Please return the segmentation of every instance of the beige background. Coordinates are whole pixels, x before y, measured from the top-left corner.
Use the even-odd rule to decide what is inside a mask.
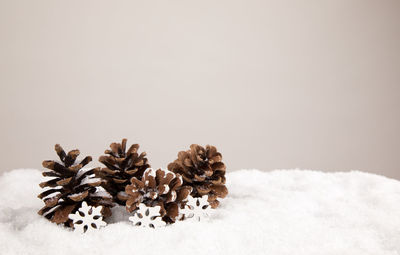
[[[162,167],[174,159],[178,151],[188,147],[191,143],[214,144],[220,149],[230,170],[253,168],[268,170],[279,168],[299,168],[341,171],[356,169],[377,173],[400,179],[400,1],[356,1],[350,0],[280,1],[228,0],[110,1],[0,0],[0,55],[1,171],[24,167],[41,168],[41,160],[54,158],[53,144],[60,143],[67,149],[80,148],[83,153],[98,157],[112,141],[125,137],[131,142],[139,142],[147,152],[154,167]]]

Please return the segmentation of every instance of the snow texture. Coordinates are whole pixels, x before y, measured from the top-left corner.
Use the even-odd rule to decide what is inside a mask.
[[[36,213],[42,206],[42,201],[36,197],[40,190],[38,184],[43,180],[39,170],[14,170],[0,176],[0,255],[15,254],[123,254],[164,254],[230,254],[266,254],[311,255],[315,254],[332,255],[344,255],[369,254],[373,255],[400,254],[400,182],[380,176],[360,172],[338,173],[327,173],[295,170],[266,172],[254,170],[245,170],[227,173],[227,185],[230,193],[207,221],[196,222],[184,221],[162,228],[155,229],[134,227],[128,219],[130,215],[121,207],[113,208],[113,217],[108,220],[109,225],[97,231],[81,235],[69,229],[53,224]]]

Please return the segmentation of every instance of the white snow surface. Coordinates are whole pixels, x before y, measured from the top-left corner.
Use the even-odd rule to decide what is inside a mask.
[[[278,170],[270,172],[263,172],[256,170],[244,170],[227,173],[228,196],[206,221],[197,222],[185,221],[163,228],[149,229],[133,226],[128,220],[129,215],[120,207],[113,209],[114,213],[107,226],[95,232],[82,235],[71,230],[51,223],[36,213],[42,206],[42,201],[36,197],[41,191],[38,185],[43,178],[38,170],[22,169],[4,173],[0,178],[0,254],[136,254],[203,254],[269,254],[273,255],[286,254],[290,255],[331,254],[343,255],[368,254],[400,254],[400,182],[380,176],[359,172],[337,173],[324,173],[316,171],[292,170]]]

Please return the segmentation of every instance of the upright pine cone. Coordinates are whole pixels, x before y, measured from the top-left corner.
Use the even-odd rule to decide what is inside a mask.
[[[213,209],[219,206],[219,202],[216,198],[223,198],[229,193],[225,185],[226,180],[225,175],[226,167],[222,160],[222,156],[214,146],[207,145],[206,148],[196,144],[192,144],[189,151],[182,151],[178,153],[178,159],[168,165],[169,170],[182,175],[183,179],[183,185],[188,185],[193,187],[192,196],[195,197],[200,197],[204,195],[208,195],[208,201]]]
[[[174,222],[179,213],[179,209],[180,203],[184,201],[191,192],[192,188],[188,186],[182,186],[183,181],[180,175],[166,170],[159,169],[154,171],[151,167],[144,172],[143,178],[139,179],[132,177],[130,185],[126,186],[126,193],[129,197],[126,203],[126,208],[128,212],[132,212],[138,208],[140,203],[144,203],[145,205],[151,207],[158,206],[162,207],[160,213],[164,221],[172,223]]]
[[[111,150],[106,150],[104,155],[99,158],[99,161],[107,167],[100,169],[96,175],[102,178],[106,181],[102,185],[113,197],[115,202],[123,206],[128,198],[125,192],[125,187],[129,184],[132,177],[136,177],[141,179],[145,170],[150,167],[144,151],[139,156],[138,152],[139,144],[133,144],[126,152],[126,145],[127,139],[123,139],[121,143],[112,143],[110,146]]]
[[[61,162],[48,160],[42,163],[43,167],[51,170],[41,174],[46,177],[55,177],[55,178],[39,184],[41,188],[50,187],[46,190],[37,196],[44,201],[45,206],[39,210],[38,214],[42,215],[53,222],[58,224],[63,223],[67,226],[72,226],[72,222],[68,217],[68,215],[78,210],[82,202],[86,201],[88,205],[95,206],[103,205],[102,213],[104,217],[110,216],[111,212],[110,208],[113,204],[111,195],[104,192],[99,192],[98,188],[102,181],[100,178],[93,178],[96,169],[84,169],[83,167],[93,159],[89,156],[85,157],[79,164],[75,162],[80,153],[79,150],[73,150],[66,154],[62,147],[56,143],[55,148]]]

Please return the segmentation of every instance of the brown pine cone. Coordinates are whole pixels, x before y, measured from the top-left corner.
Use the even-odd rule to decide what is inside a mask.
[[[129,197],[126,203],[126,208],[128,212],[132,212],[137,209],[140,203],[143,203],[149,207],[158,206],[162,207],[160,213],[164,221],[169,222],[174,222],[179,213],[179,209],[180,203],[184,201],[191,192],[192,188],[188,186],[181,186],[183,182],[181,176],[166,170],[159,169],[156,171],[150,168],[145,171],[141,180],[134,177],[131,180],[131,184],[126,187],[126,193]]]
[[[126,145],[127,139],[123,139],[121,143],[112,143],[110,146],[111,150],[106,150],[104,155],[99,158],[99,161],[107,167],[101,169],[96,174],[106,181],[101,185],[113,196],[115,202],[123,206],[128,198],[125,192],[125,187],[130,183],[130,179],[134,177],[141,179],[145,170],[150,167],[144,151],[139,156],[138,152],[139,144],[133,144],[126,152]]]
[[[92,159],[90,156],[86,157],[79,163],[75,162],[80,153],[79,150],[73,150],[66,154],[62,147],[56,143],[55,149],[61,161],[50,161],[52,160],[43,161],[42,166],[52,171],[42,172],[43,176],[55,178],[39,184],[41,188],[50,187],[46,190],[37,196],[44,201],[45,205],[38,213],[42,215],[53,222],[58,224],[63,223],[67,226],[72,226],[72,222],[68,217],[68,215],[78,210],[82,202],[86,201],[88,205],[95,206],[103,206],[102,213],[105,218],[111,215],[110,207],[113,206],[111,195],[105,192],[99,192],[98,188],[102,181],[100,178],[94,178],[95,169],[84,169],[83,167],[89,163]]]
[[[222,156],[214,146],[207,145],[206,148],[196,144],[192,144],[189,151],[182,151],[178,153],[178,159],[168,165],[168,169],[173,172],[180,174],[183,178],[183,185],[187,185],[193,187],[192,196],[195,197],[200,197],[204,195],[209,195],[208,200],[212,208],[218,207],[219,203],[218,198],[223,198],[229,193],[225,185],[226,180],[225,177],[226,166],[222,161]]]

